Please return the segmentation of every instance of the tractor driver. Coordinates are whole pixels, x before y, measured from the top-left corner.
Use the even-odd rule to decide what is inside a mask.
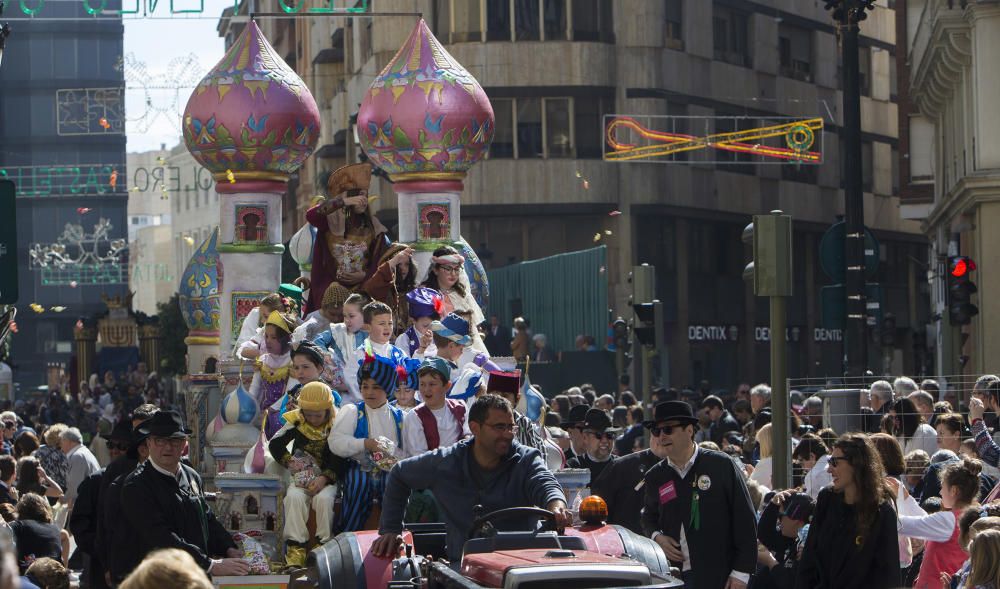
[[[559,530],[572,524],[572,517],[567,508],[561,487],[549,470],[537,449],[519,444],[514,441],[517,434],[513,410],[509,402],[499,395],[485,394],[476,399],[469,409],[469,427],[474,437],[399,462],[389,473],[382,505],[380,528],[381,537],[372,546],[373,555],[395,558],[402,543],[403,515],[412,490],[427,489],[435,495],[447,533],[447,556],[452,563],[460,563],[464,545],[471,533],[474,506],[481,504],[486,514],[506,507],[539,506],[554,512]],[[506,529],[534,529],[531,517],[520,521],[514,519],[496,523]]]

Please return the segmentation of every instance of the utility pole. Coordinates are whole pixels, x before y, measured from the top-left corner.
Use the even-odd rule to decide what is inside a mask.
[[[867,370],[867,313],[865,275],[865,243],[861,124],[859,60],[858,42],[859,23],[867,18],[867,12],[874,9],[875,0],[826,0],[826,9],[831,10],[838,27],[841,43],[843,70],[842,68],[843,122],[841,137],[845,199],[845,307],[846,317],[843,343],[846,376],[863,377]]]

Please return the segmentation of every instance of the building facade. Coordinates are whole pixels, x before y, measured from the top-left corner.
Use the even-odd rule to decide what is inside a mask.
[[[920,221],[930,244],[931,265],[928,270],[935,316],[932,335],[938,342],[937,371],[942,374],[979,374],[1000,370],[1000,322],[1000,305],[988,295],[1000,286],[1000,261],[995,254],[1000,239],[992,228],[1000,221],[1000,142],[991,130],[998,126],[993,89],[1000,87],[1000,76],[989,60],[1000,54],[1000,6],[985,2],[947,2],[943,0],[911,0],[901,3],[898,26],[908,69],[900,72],[900,85],[909,87],[908,117],[900,117],[901,132],[906,126],[909,140],[904,158],[909,161],[908,179],[913,189],[905,197],[904,215]],[[971,279],[978,284],[978,296],[972,297],[980,312],[966,325],[953,325],[949,315],[947,291],[948,256],[971,255],[978,267]]]
[[[790,0],[546,0],[372,0],[370,11],[420,13],[451,54],[486,88],[496,115],[496,132],[488,158],[469,172],[462,197],[462,232],[489,268],[594,246],[595,240],[607,245],[611,315],[629,316],[627,275],[633,264],[650,263],[657,268],[656,296],[664,302],[671,385],[683,386],[707,380],[714,389],[768,378],[768,301],[755,298],[740,277],[750,254],[739,238],[752,215],[781,209],[795,218],[795,296],[789,303],[789,366],[792,377],[842,375],[842,342],[838,328],[823,321],[822,288],[834,282],[823,273],[818,252],[822,236],[843,211],[839,138],[841,115],[838,46],[831,18],[819,3],[805,6]],[[923,275],[928,251],[918,223],[900,218],[894,9],[881,1],[862,26],[861,51],[865,220],[880,243],[877,280],[882,292],[882,311],[894,315],[896,328],[888,339],[874,325],[869,353],[872,370],[915,373],[928,370],[922,335],[929,319]],[[360,151],[354,139],[354,115],[368,86],[410,32],[415,15],[274,20],[275,46],[287,41],[288,58],[316,95],[323,117],[321,147],[300,174],[293,227],[331,170],[358,159]],[[667,164],[602,161],[605,114],[670,117],[679,132],[717,133],[755,127],[780,117],[823,118],[822,165],[766,165],[724,154],[713,160],[675,158]],[[380,218],[389,228],[394,225],[396,203],[391,184],[381,179],[372,189]],[[508,325],[513,309],[489,309]]]
[[[123,29],[121,18],[88,14],[82,2],[8,4],[3,18],[10,21],[13,32],[8,40],[0,73],[0,170],[18,185],[19,334],[11,339],[15,378],[23,387],[44,384],[50,368],[72,369],[74,329],[78,319],[105,311],[103,297],[124,297],[128,289],[127,254],[111,244],[126,237],[126,183],[124,119],[124,81],[122,69]],[[49,256],[30,257],[29,252],[35,246],[43,249],[54,244],[79,263],[56,267]],[[106,260],[99,262],[82,258],[78,235],[102,236],[84,245]],[[104,6],[111,12],[122,7],[119,0],[110,0]],[[45,309],[39,314],[28,307],[33,302]]]

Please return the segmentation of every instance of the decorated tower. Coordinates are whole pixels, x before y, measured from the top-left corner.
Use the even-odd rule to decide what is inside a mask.
[[[319,136],[320,117],[314,98],[302,80],[280,57],[264,37],[252,20],[223,58],[201,81],[188,100],[183,119],[184,141],[196,160],[213,174],[220,200],[218,280],[220,297],[219,344],[220,358],[229,358],[244,317],[267,294],[276,290],[280,281],[282,200],[289,178],[313,151]]]
[[[400,241],[410,244],[417,252],[415,262],[422,277],[430,263],[431,251],[444,244],[455,246],[466,257],[466,269],[476,301],[485,309],[488,290],[485,272],[473,250],[460,235],[460,198],[466,172],[485,155],[494,134],[494,113],[486,94],[476,79],[448,53],[421,18],[399,51],[371,85],[363,100],[358,116],[358,130],[362,147],[373,164],[390,175],[398,196]]]

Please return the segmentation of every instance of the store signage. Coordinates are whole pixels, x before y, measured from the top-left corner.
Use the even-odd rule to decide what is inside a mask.
[[[690,325],[688,328],[688,335],[689,341],[701,342],[705,341],[712,342],[734,342],[738,341],[739,331],[739,327],[735,325],[731,325],[727,326],[723,325]]]
[[[8,179],[17,183],[17,197],[53,197],[87,195],[125,194],[129,190],[136,192],[156,191],[165,192],[178,192],[182,190],[210,190],[214,183],[211,173],[203,167],[191,164],[189,173],[182,176],[194,179],[194,185],[181,185],[182,168],[178,166],[133,167],[129,181],[122,177],[121,166],[112,164],[86,164],[74,166],[32,166],[0,168],[0,179]]]
[[[843,341],[843,333],[841,329],[835,329],[815,328],[813,332],[813,340],[816,342],[839,342]]]
[[[759,326],[754,328],[754,338],[756,342],[768,342],[772,339],[770,338],[771,330],[769,327]],[[792,326],[786,328],[785,332],[786,336],[786,341],[791,342],[798,342],[801,336],[802,328],[798,326]]]

